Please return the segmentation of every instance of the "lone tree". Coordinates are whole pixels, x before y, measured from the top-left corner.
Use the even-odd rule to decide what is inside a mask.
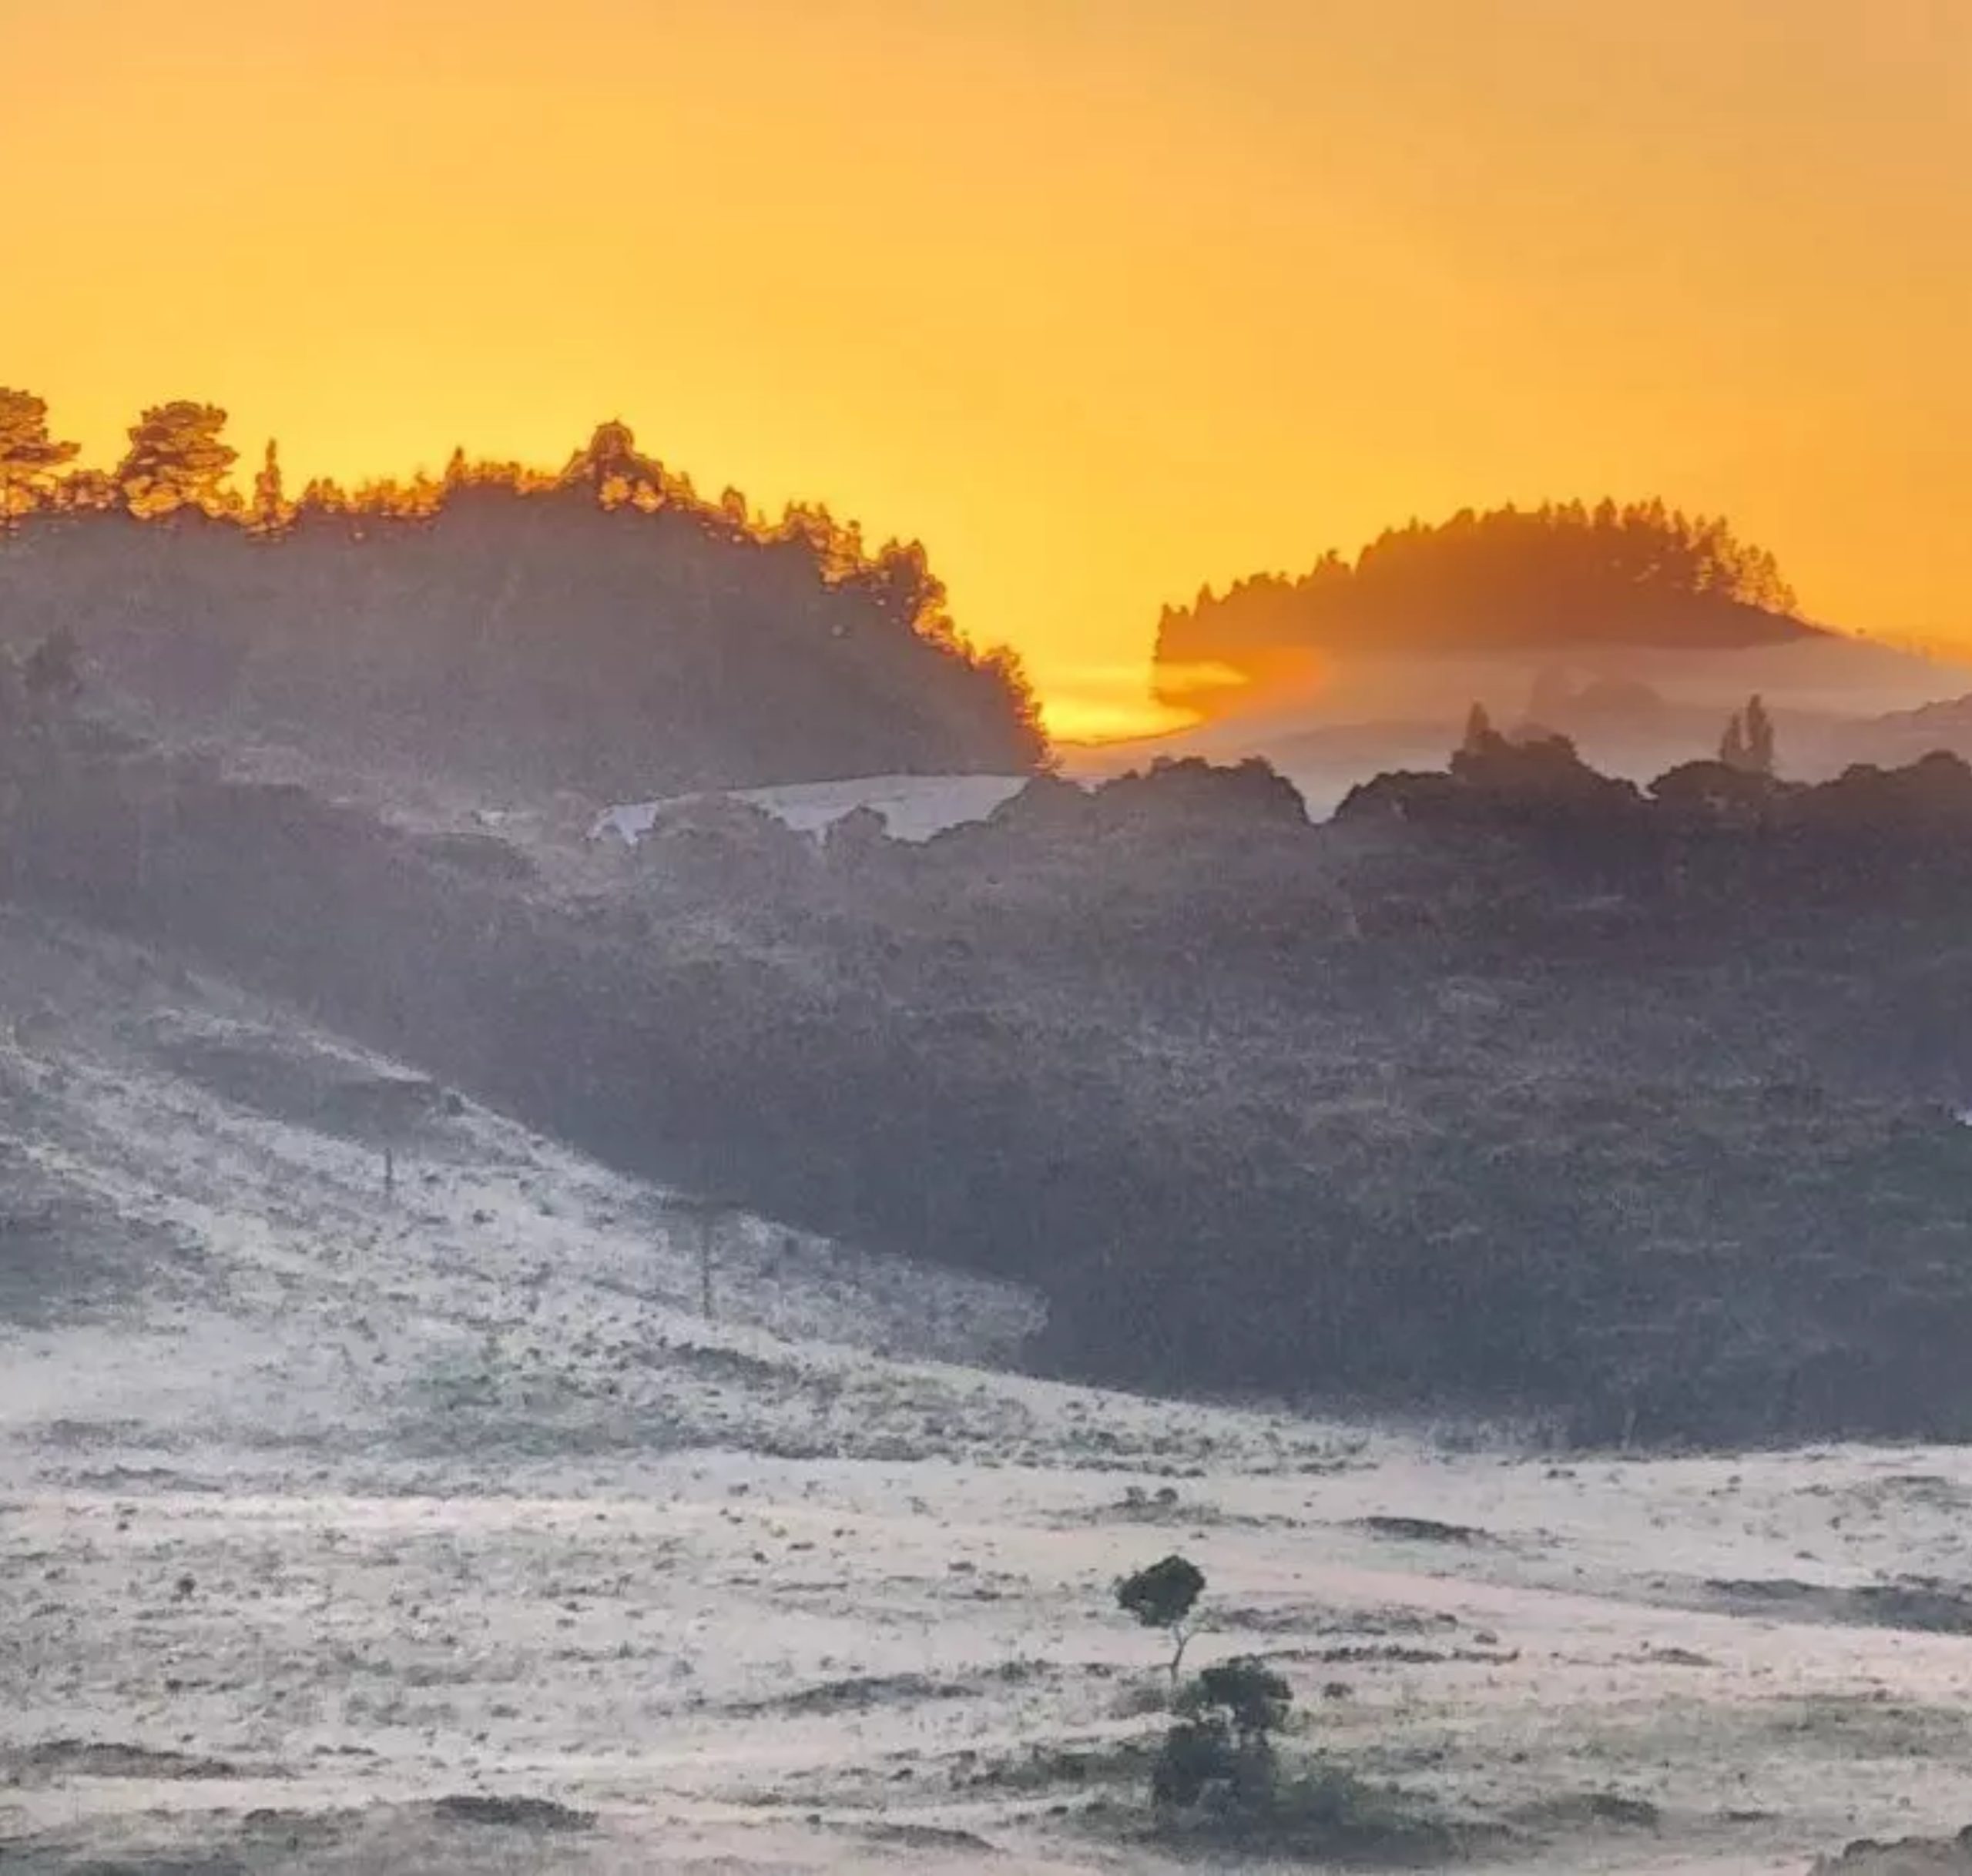
[[[1145,1627],[1162,1629],[1172,1636],[1175,1647],[1168,1667],[1172,1684],[1175,1687],[1183,1653],[1192,1633],[1189,1617],[1206,1583],[1203,1573],[1188,1559],[1174,1553],[1123,1580],[1115,1587],[1118,1606]]]
[[[40,485],[75,457],[79,445],[53,439],[49,434],[45,400],[24,390],[0,387],[0,532],[11,531],[18,515],[38,504]]]
[[[217,406],[180,400],[146,409],[129,432],[130,447],[116,471],[115,481],[125,507],[134,515],[149,517],[166,514],[189,505],[211,513],[223,512],[230,504],[223,485],[238,454],[221,437],[228,413]]]
[[[699,1273],[701,1313],[709,1322],[716,1317],[714,1285],[717,1252],[723,1234],[734,1221],[745,1218],[746,1208],[736,1198],[714,1194],[678,1193],[667,1201],[667,1208],[692,1224]]]
[[[1471,755],[1484,753],[1497,738],[1488,713],[1483,702],[1475,702],[1471,705],[1461,743],[1461,752]]]
[[[1177,1704],[1180,1717],[1168,1732],[1151,1771],[1153,1801],[1160,1807],[1191,1807],[1216,1787],[1231,1808],[1249,1817],[1266,1808],[1274,1797],[1277,1769],[1271,1736],[1286,1724],[1292,1703],[1292,1691],[1284,1678],[1253,1657],[1240,1657],[1206,1668],[1186,1688]]]
[[[261,467],[256,474],[248,516],[249,534],[259,541],[271,541],[283,534],[292,523],[294,509],[287,500],[277,441],[270,438],[266,445]]]
[[[1759,695],[1752,696],[1743,712],[1734,713],[1729,721],[1720,744],[1719,760],[1727,767],[1746,774],[1770,777],[1775,773],[1775,735],[1772,721]]]
[[[1744,715],[1747,766],[1752,772],[1771,777],[1775,772],[1775,737],[1772,723],[1760,696],[1756,693],[1749,701]]]

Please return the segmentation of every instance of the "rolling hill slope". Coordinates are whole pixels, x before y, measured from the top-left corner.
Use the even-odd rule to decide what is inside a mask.
[[[1555,1466],[1470,1429],[1443,1446],[1405,1432],[1130,1399],[948,1364],[1008,1355],[1034,1318],[1020,1291],[874,1259],[729,1214],[705,1318],[696,1228],[673,1194],[607,1172],[267,1001],[58,920],[0,913],[7,1041],[0,1049],[0,1841],[29,1876],[105,1870],[538,1871],[1173,1871],[1186,1865],[1146,1832],[1141,1781],[1160,1680],[1156,1643],[1115,1615],[1115,1575],[1179,1546],[1208,1570],[1210,1615],[1196,1659],[1258,1651],[1287,1674],[1316,1726],[1308,1741],[1458,1826],[1493,1868],[1524,1871],[1788,1871],[1856,1832],[1956,1826],[1972,1603],[1953,1574],[1972,1475],[1964,1453],[1919,1449]]]

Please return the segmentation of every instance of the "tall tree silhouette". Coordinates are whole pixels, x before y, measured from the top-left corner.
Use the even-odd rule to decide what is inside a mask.
[[[277,441],[270,438],[266,444],[262,466],[256,474],[253,491],[246,518],[250,531],[257,538],[264,539],[274,538],[287,530],[293,511],[286,499]]]
[[[1732,714],[1722,736],[1718,759],[1726,767],[1744,772],[1749,767],[1749,750],[1744,719],[1741,713],[1736,712]]]
[[[1760,696],[1756,694],[1749,700],[1744,716],[1747,767],[1754,772],[1770,777],[1775,772],[1776,752],[1773,725]]]
[[[228,414],[219,407],[185,400],[147,408],[129,431],[130,447],[115,473],[122,503],[132,514],[149,518],[192,506],[213,513],[223,512],[234,504],[228,501],[223,484],[238,455],[221,437]]]
[[[45,400],[23,390],[0,387],[0,531],[10,531],[19,514],[37,504],[43,484],[78,454],[76,444],[56,441],[49,434]]]
[[[1736,712],[1730,719],[1719,746],[1719,759],[1726,766],[1749,775],[1772,776],[1775,772],[1776,746],[1773,725],[1760,696],[1755,694],[1742,712]]]

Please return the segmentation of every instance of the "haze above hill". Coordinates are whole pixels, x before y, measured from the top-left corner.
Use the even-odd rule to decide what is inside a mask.
[[[0,391],[0,637],[24,645],[59,629],[75,635],[112,691],[167,733],[270,742],[407,779],[441,769],[468,786],[570,789],[592,802],[899,772],[1026,772],[1044,756],[1039,705],[1010,655],[976,652],[955,628],[921,546],[893,542],[875,550],[822,505],[796,505],[770,523],[731,489],[714,502],[611,423],[554,473],[454,457],[443,476],[286,493],[274,446],[242,494],[223,410],[185,401],[145,410],[112,467],[80,467],[36,396]],[[1203,721],[1155,748],[1224,758],[1262,752],[1283,767],[1320,812],[1378,770],[1430,759],[1478,698],[1502,724],[1565,731],[1603,767],[1640,779],[1714,748],[1725,712],[1759,692],[1774,706],[1794,773],[1831,774],[1857,756],[1907,760],[1930,746],[1972,747],[1948,717],[1876,732],[1863,719],[1948,699],[1970,686],[1959,672],[1809,623],[1770,552],[1741,541],[1724,521],[1611,501],[1474,513],[1387,531],[1350,563],[1330,552],[1298,578],[1259,575],[1162,615],[1155,642],[1157,698]],[[1129,744],[1064,752],[1076,767],[1114,772],[1139,752]]]
[[[1868,719],[1949,698],[1972,687],[1972,672],[1809,621],[1770,551],[1742,541],[1723,519],[1689,516],[1657,499],[1622,506],[1607,500],[1456,514],[1444,522],[1387,530],[1351,561],[1330,551],[1298,578],[1259,574],[1164,612],[1156,629],[1155,682],[1162,703],[1193,714],[1194,725],[1137,746],[1222,758],[1261,752],[1277,762],[1324,809],[1367,774],[1430,758],[1476,699],[1506,725],[1568,734],[1603,767],[1639,780],[1715,749],[1726,710],[1763,693],[1783,717],[1793,772],[1816,776],[1893,749],[1906,759],[1923,751],[1869,732]],[[1078,766],[1113,771],[1137,750],[1076,751]]]

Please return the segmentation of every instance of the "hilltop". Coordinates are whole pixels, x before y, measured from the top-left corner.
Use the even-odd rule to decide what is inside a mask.
[[[287,745],[355,773],[454,781],[493,794],[568,791],[593,801],[636,799],[690,788],[805,782],[877,772],[1031,772],[1045,753],[1033,698],[1010,655],[974,650],[956,631],[921,546],[896,541],[874,550],[821,508],[793,508],[776,523],[755,516],[737,493],[705,501],[684,476],[639,452],[625,426],[605,424],[558,474],[455,460],[444,477],[347,492],[321,483],[288,500],[273,451],[249,503],[220,480],[234,453],[220,441],[224,412],[182,404],[148,412],[119,470],[0,490],[0,642],[22,648],[59,631],[83,646],[95,684],[141,729],[237,749],[259,742]]]
[[[1082,775],[1110,774],[1150,756],[1266,757],[1326,814],[1367,774],[1417,765],[1452,739],[1475,699],[1513,729],[1565,734],[1603,770],[1638,782],[1714,750],[1726,712],[1758,693],[1774,709],[1795,772],[1829,779],[1855,759],[1906,761],[1952,741],[1949,725],[1908,713],[1965,688],[1965,672],[1939,655],[1889,645],[1809,622],[1769,552],[1742,542],[1726,521],[1669,510],[1659,501],[1460,514],[1385,532],[1352,560],[1330,552],[1300,577],[1258,575],[1165,611],[1159,623],[1152,678],[1159,699],[1186,712],[1189,721],[1142,744],[1065,750],[1063,759]]]
[[[1205,588],[1189,608],[1166,608],[1159,625],[1155,662],[1171,671],[1167,702],[1192,695],[1187,668],[1219,664],[1254,681],[1322,657],[1443,653],[1628,644],[1703,650],[1781,643],[1813,634],[1770,552],[1739,541],[1726,521],[1668,510],[1660,500],[1621,507],[1607,498],[1591,509],[1578,501],[1529,509],[1463,510],[1441,523],[1387,530],[1350,561],[1331,550],[1298,578],[1263,574],[1237,581],[1222,595]]]

